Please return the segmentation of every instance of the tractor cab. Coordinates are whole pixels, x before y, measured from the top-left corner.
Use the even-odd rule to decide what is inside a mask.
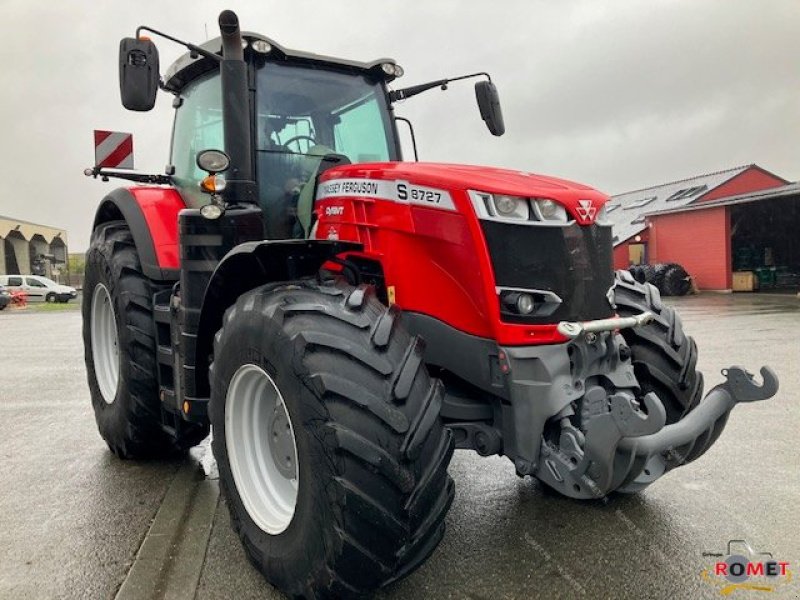
[[[252,167],[257,185],[258,203],[264,213],[265,237],[269,239],[305,238],[309,234],[315,179],[321,171],[340,164],[394,161],[401,157],[386,87],[403,70],[388,60],[359,63],[288,50],[261,35],[245,34],[246,47],[244,54],[252,98]],[[197,184],[206,175],[196,162],[196,155],[203,150],[224,147],[220,73],[214,60],[200,56],[195,60],[188,54],[176,62],[168,72],[163,86],[176,95],[174,103],[176,110],[170,164],[171,177],[188,206],[198,207],[210,201]],[[220,51],[220,39],[207,42],[201,47],[212,53]]]

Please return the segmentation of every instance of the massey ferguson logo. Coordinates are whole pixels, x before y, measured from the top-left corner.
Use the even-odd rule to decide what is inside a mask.
[[[594,221],[597,213],[597,209],[594,205],[593,201],[588,199],[583,199],[578,201],[578,206],[576,210],[579,220],[583,223],[590,223]]]

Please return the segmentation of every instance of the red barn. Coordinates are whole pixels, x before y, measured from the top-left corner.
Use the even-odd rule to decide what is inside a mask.
[[[800,184],[790,184],[786,180],[755,165],[748,165],[613,196],[607,206],[609,218],[613,223],[615,248],[614,253],[615,268],[626,268],[632,264],[675,262],[683,265],[692,276],[698,288],[710,290],[731,290],[734,270],[750,272],[768,286],[783,285],[796,286],[800,278],[800,236]]]

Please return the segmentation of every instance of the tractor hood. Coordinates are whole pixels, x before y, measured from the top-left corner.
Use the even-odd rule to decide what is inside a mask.
[[[608,196],[588,186],[561,179],[521,171],[491,167],[436,163],[410,162],[384,162],[346,165],[327,170],[321,177],[322,181],[350,178],[405,181],[413,184],[454,191],[474,190],[491,193],[525,197],[550,198],[562,204],[574,215],[579,207],[588,200],[597,210],[605,203]]]
[[[440,163],[410,162],[384,162],[382,163],[365,163],[343,166],[328,170],[322,178],[323,180],[352,177],[378,179],[400,179],[419,184],[453,188],[473,189],[488,192],[522,196],[555,195],[566,192],[577,192],[584,196],[589,195],[604,198],[608,197],[588,186],[565,180],[521,171],[491,167]]]

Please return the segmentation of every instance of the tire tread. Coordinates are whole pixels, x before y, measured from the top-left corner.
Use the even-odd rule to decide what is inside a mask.
[[[422,360],[424,344],[399,327],[400,313],[395,307],[386,308],[378,302],[371,287],[306,281],[289,285],[266,285],[244,294],[228,309],[214,341],[215,356],[230,343],[234,323],[246,318],[273,319],[293,345],[292,365],[306,387],[317,399],[319,406],[314,409],[318,441],[323,443],[334,473],[328,493],[342,517],[336,526],[329,562],[314,573],[313,583],[299,582],[286,593],[321,598],[362,595],[413,572],[433,551],[443,535],[445,515],[454,497],[454,484],[446,471],[455,446],[451,431],[443,427],[439,412],[442,400],[441,384],[429,377]],[[232,519],[249,555],[254,547],[250,534],[229,501]],[[270,579],[269,566],[253,552],[252,563]],[[222,489],[230,495],[229,485],[221,478]],[[212,405],[212,420],[221,418]],[[212,379],[219,373],[212,365]],[[361,373],[355,379],[344,374]]]
[[[693,339],[685,334],[680,318],[672,308],[663,304],[659,290],[652,284],[639,284],[625,271],[618,271],[615,286],[615,301],[618,314],[622,317],[636,315],[649,310],[656,316],[654,320],[643,326],[620,330],[631,351],[631,359],[635,374],[642,387],[642,392],[655,391],[664,404],[668,423],[675,422],[698,405],[702,398],[703,384],[702,374],[696,370],[697,360],[697,346]]]

